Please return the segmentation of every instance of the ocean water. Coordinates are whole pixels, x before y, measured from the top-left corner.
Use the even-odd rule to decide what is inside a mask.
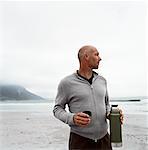
[[[124,114],[143,114],[148,115],[148,99],[142,99],[144,100],[136,101],[129,101],[125,102],[124,100],[124,102],[120,101],[116,102],[110,102],[112,106],[112,104],[117,104],[119,108],[121,108],[123,110]]]
[[[54,101],[48,101],[44,102],[40,101],[39,103],[32,101],[15,101],[9,102],[11,101],[5,102],[0,102],[0,112],[5,111],[14,111],[12,112],[19,111],[30,111],[37,112],[48,111],[52,111],[52,110],[54,106]],[[140,101],[111,101],[110,103],[111,105],[115,104],[119,105],[117,106],[122,109],[124,114],[143,114],[148,115],[148,99],[144,99]]]
[[[44,112],[51,111],[54,105],[54,103],[50,102],[44,102],[36,103],[35,101],[35,103],[31,101],[20,101],[18,102],[14,101],[16,102],[12,101],[14,102],[0,103],[0,112],[10,112],[8,111],[13,112]]]

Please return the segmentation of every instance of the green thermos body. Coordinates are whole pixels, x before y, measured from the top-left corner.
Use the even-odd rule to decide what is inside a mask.
[[[122,132],[120,120],[120,113],[118,108],[116,107],[119,105],[112,105],[111,109],[110,118],[110,131],[111,143],[113,147],[121,147],[122,145]]]

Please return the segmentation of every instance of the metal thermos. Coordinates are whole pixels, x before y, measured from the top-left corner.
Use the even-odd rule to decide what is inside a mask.
[[[120,118],[120,113],[118,108],[116,107],[119,105],[112,105],[111,109],[110,118],[110,129],[111,143],[113,147],[121,147],[122,145],[122,132]]]

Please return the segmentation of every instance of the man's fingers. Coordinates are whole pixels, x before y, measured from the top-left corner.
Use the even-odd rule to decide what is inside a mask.
[[[91,118],[84,116],[86,117],[77,115],[75,118],[78,120],[85,121],[91,120],[89,119]]]
[[[75,117],[76,122],[83,124],[88,124],[86,123],[90,122],[90,118],[86,118],[78,116]]]
[[[86,125],[90,122],[88,121],[87,121],[77,120],[77,124],[84,125]]]
[[[74,121],[76,125],[81,126],[85,126],[89,124],[90,123],[90,119],[89,115],[85,114],[80,112],[80,113],[75,114],[74,117]]]
[[[120,114],[120,118],[121,124],[123,124],[124,118],[123,111],[120,109],[119,108]]]
[[[91,117],[87,114],[82,112],[78,113],[77,112],[77,116],[88,118]]]

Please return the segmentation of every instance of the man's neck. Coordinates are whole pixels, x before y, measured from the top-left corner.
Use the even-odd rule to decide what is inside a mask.
[[[90,79],[91,78],[93,73],[92,70],[93,69],[84,69],[80,68],[78,71],[79,74],[87,79]]]

